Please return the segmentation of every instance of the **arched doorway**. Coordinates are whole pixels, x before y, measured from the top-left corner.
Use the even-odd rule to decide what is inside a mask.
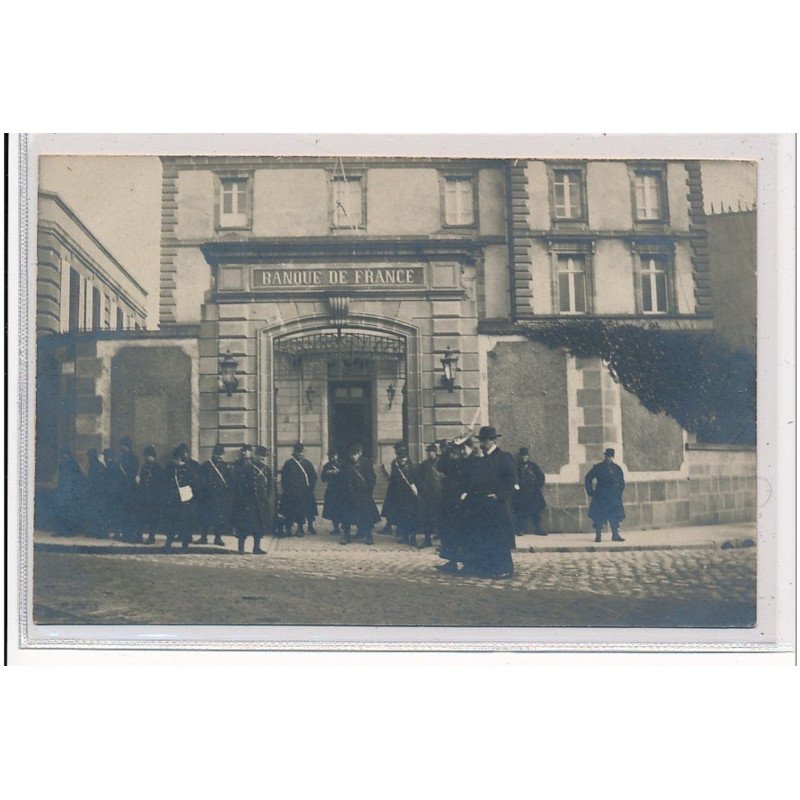
[[[377,466],[388,466],[394,456],[393,444],[400,439],[407,441],[414,454],[421,450],[422,426],[419,398],[419,345],[416,328],[396,321],[349,319],[347,327],[333,327],[329,319],[299,320],[292,331],[285,326],[263,332],[259,420],[261,441],[270,441],[276,467],[287,458],[294,442],[302,440],[311,463],[322,463],[331,449],[342,452],[357,440]]]

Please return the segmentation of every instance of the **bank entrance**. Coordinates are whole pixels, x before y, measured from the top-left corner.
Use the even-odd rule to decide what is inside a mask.
[[[274,345],[274,424],[273,441],[277,442],[278,461],[290,451],[292,443],[299,440],[304,443],[308,457],[320,464],[331,450],[344,455],[354,443],[361,443],[366,455],[378,465],[389,465],[394,455],[392,446],[397,440],[409,438],[406,382],[407,358],[405,337],[360,330],[331,329],[276,338]]]

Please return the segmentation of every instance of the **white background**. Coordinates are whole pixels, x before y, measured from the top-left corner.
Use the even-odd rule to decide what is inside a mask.
[[[190,654],[117,654],[113,665],[72,668],[5,669],[0,678],[0,698],[7,797],[130,797],[369,796],[538,795],[564,797],[774,797],[797,791],[797,671],[781,669],[794,655],[583,656],[267,655],[207,656],[208,667],[185,666]],[[463,132],[612,131],[640,132],[797,130],[796,29],[786,4],[612,3],[431,3],[244,3],[168,5],[163,3],[38,3],[3,13],[3,130]],[[182,669],[141,667],[142,660],[165,661]]]

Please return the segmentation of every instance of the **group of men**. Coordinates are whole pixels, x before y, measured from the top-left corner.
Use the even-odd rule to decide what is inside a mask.
[[[215,445],[210,459],[201,464],[192,459],[187,444],[178,445],[164,468],[157,461],[155,447],[145,447],[141,464],[128,436],[119,440],[119,455],[111,449],[87,451],[89,467],[86,478],[68,448],[62,452],[55,501],[59,532],[69,534],[86,527],[92,536],[114,536],[133,543],[154,544],[156,533],[166,533],[166,550],[178,541],[185,550],[191,543],[224,545],[223,533],[236,534],[239,553],[244,553],[246,538],[253,537],[253,553],[260,555],[263,536],[315,535],[317,473],[298,442],[280,471],[280,490],[267,460],[270,451],[262,446],[242,445],[237,461],[226,461],[224,445]],[[357,539],[373,545],[374,526],[383,516],[386,520],[385,534],[395,528],[400,539],[416,548],[418,534],[423,534],[422,547],[432,547],[434,535],[439,537],[442,562],[437,568],[450,573],[498,578],[513,575],[511,552],[515,546],[515,536],[526,532],[530,523],[536,535],[547,535],[542,526],[544,471],[530,459],[529,448],[521,447],[516,458],[498,447],[499,434],[493,426],[483,426],[475,439],[470,436],[428,445],[423,464],[413,465],[404,442],[397,442],[381,513],[373,498],[377,473],[360,445],[352,446],[346,454],[331,453],[318,478],[326,485],[322,516],[330,521],[343,546]],[[613,462],[614,450],[607,449],[604,461],[592,468],[585,480],[597,542],[604,523],[609,521],[614,541],[622,541],[617,528],[624,517],[622,470]]]

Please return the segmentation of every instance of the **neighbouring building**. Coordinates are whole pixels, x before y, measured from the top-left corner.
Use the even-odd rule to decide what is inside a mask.
[[[692,330],[713,330],[708,248],[699,163],[680,162],[180,156],[162,158],[160,330],[74,337],[88,375],[80,427],[107,443],[126,432],[139,448],[155,440],[161,448],[187,440],[196,458],[208,458],[214,444],[265,443],[278,466],[301,439],[312,462],[321,464],[329,451],[360,441],[384,479],[398,439],[408,441],[413,459],[421,459],[426,443],[455,436],[489,422],[500,430],[505,450],[527,445],[547,475],[548,524],[551,530],[588,530],[583,475],[606,446],[614,446],[627,475],[626,503],[631,527],[651,527],[755,519],[755,453],[701,449],[672,419],[648,413],[635,397],[616,385],[598,360],[573,358],[522,337],[517,324],[593,315]]]

